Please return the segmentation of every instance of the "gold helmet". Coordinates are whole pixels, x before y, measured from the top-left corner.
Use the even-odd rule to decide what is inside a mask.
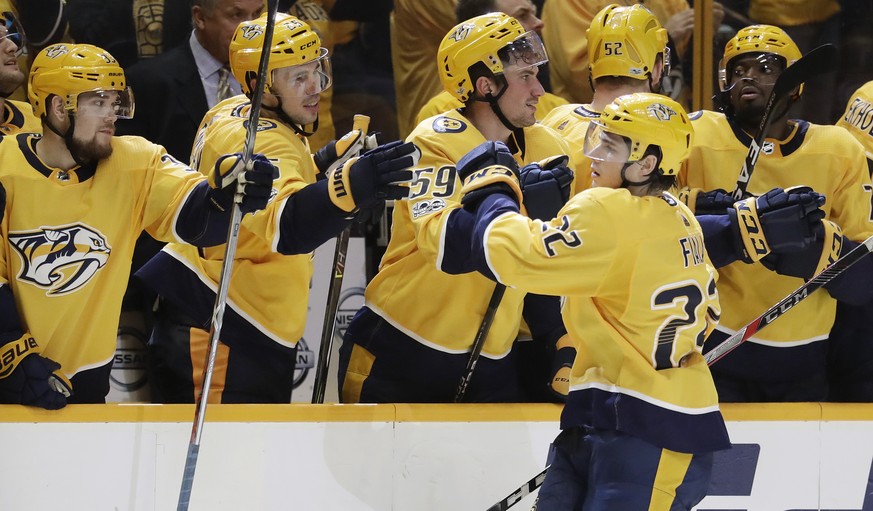
[[[605,107],[598,119],[591,122],[585,139],[584,154],[595,161],[632,162],[642,159],[649,145],[660,147],[661,157],[659,172],[664,175],[672,176],[677,174],[682,161],[688,157],[693,137],[693,129],[687,114],[682,106],[669,97],[653,93],[636,93],[621,96]],[[625,138],[629,144],[629,154],[611,153],[600,148],[603,133],[611,133]]]
[[[643,80],[650,75],[660,54],[665,68],[669,65],[669,50],[667,46],[668,37],[667,32],[652,13],[642,5],[622,6],[612,4],[603,9],[596,15],[587,31],[589,64],[592,80],[605,76],[623,76]]]
[[[523,68],[538,66],[549,61],[542,42],[536,32],[525,32],[520,23],[515,19],[503,13],[494,12],[472,18],[455,26],[443,39],[438,50],[437,59],[440,78],[444,89],[461,102],[466,102],[475,90],[475,79],[471,74],[471,68],[477,67],[494,75],[502,75],[505,66],[518,65]]]
[[[775,55],[783,60],[783,70],[801,58],[802,54],[797,46],[787,33],[780,28],[769,25],[752,25],[742,29],[726,44],[723,57],[719,64],[719,84],[722,91],[728,91],[730,79],[728,75],[728,68],[734,58],[747,53],[758,53]],[[802,85],[799,92],[802,92]]]
[[[274,72],[278,69],[317,62],[315,73],[319,76],[318,90],[300,95],[306,95],[320,92],[331,86],[332,76],[330,62],[327,49],[322,47],[318,34],[306,23],[288,14],[278,13],[276,17],[266,76],[266,91],[273,87]],[[268,14],[264,13],[257,19],[241,23],[237,28],[229,46],[229,60],[231,72],[240,84],[244,93],[248,95],[252,95],[251,79],[257,75],[262,51]]]
[[[57,95],[63,99],[66,110],[75,113],[79,110],[79,95],[85,93],[99,94],[110,91],[117,91],[117,95],[112,100],[111,106],[114,114],[120,118],[132,118],[134,111],[134,101],[132,92],[126,83],[124,71],[114,57],[101,48],[87,44],[55,44],[45,48],[38,53],[32,64],[29,76],[28,98],[37,117],[43,117],[46,113],[50,95]]]

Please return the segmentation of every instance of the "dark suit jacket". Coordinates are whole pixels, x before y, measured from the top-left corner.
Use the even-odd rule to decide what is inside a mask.
[[[186,42],[154,58],[141,60],[125,72],[128,83],[133,91],[135,103],[134,119],[117,121],[117,134],[129,134],[142,136],[165,147],[169,153],[181,161],[189,162],[191,150],[198,126],[208,107],[200,76],[189,44]]]

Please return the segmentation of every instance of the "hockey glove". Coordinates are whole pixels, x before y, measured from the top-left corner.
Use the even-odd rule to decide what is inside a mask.
[[[63,408],[67,403],[67,399],[72,393],[72,386],[64,374],[59,371],[61,366],[56,362],[40,355],[41,349],[29,332],[21,337],[0,347],[0,403],[36,406],[51,410]]]
[[[570,197],[570,189],[574,174],[567,166],[570,158],[564,154],[524,166],[520,171],[519,179],[523,196],[524,205],[529,217],[533,219],[548,220],[554,218]]]
[[[224,212],[230,208],[234,202],[238,203],[243,214],[256,212],[265,208],[272,196],[272,181],[278,177],[278,169],[263,154],[254,154],[246,166],[243,165],[243,158],[241,153],[234,153],[221,156],[217,161],[210,179],[210,185],[213,189],[209,195],[211,204],[219,211]]]
[[[569,392],[570,379],[572,367],[576,356],[576,350],[567,334],[566,334],[557,341],[552,363],[551,379],[549,383],[549,390],[556,396],[565,402]]]
[[[351,158],[359,155],[362,150],[368,150],[377,147],[376,134],[367,135],[360,130],[354,129],[341,138],[330,142],[316,152],[313,156],[314,161],[320,173],[326,176],[329,175]]]
[[[728,208],[732,207],[735,201],[729,193],[722,189],[713,190],[708,192],[698,188],[690,188],[686,187],[679,191],[678,198],[689,207],[695,215],[715,215],[726,214]]]
[[[518,167],[514,158],[506,145],[500,142],[489,141],[479,145],[461,158],[456,165],[456,172],[462,183],[462,203],[466,207],[474,207],[483,198],[493,193],[504,193],[514,198],[517,204],[523,204],[523,197],[518,179]]]
[[[816,240],[807,249],[781,253],[772,253],[763,258],[760,262],[767,268],[781,275],[796,277],[808,280],[815,276],[839,258],[846,243],[839,226],[828,220],[821,220],[816,230]]]
[[[820,228],[824,213],[820,208],[826,198],[807,187],[796,187],[785,190],[777,187],[756,198],[752,197],[737,202],[727,210],[734,231],[735,245],[739,258],[748,263],[756,262],[772,252],[783,253],[802,250],[810,246],[816,240],[816,231]]]
[[[349,213],[355,212],[361,208],[367,208],[377,205],[380,201],[403,199],[408,197],[409,189],[413,174],[410,168],[416,165],[422,153],[414,143],[395,141],[377,147],[356,158],[351,158],[338,168],[328,177],[330,181],[328,188],[330,200],[341,210]]]

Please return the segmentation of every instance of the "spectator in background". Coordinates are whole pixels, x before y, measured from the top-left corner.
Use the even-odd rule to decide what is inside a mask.
[[[42,126],[39,118],[34,116],[32,108],[29,103],[11,99],[12,94],[19,89],[25,80],[24,74],[17,64],[16,58],[21,54],[25,43],[23,30],[12,12],[3,10],[0,14],[0,57],[6,64],[0,67],[0,136],[14,134],[20,132],[41,132]]]

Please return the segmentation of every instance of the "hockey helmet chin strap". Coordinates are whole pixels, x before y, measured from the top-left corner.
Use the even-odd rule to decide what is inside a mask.
[[[650,173],[646,179],[642,181],[632,181],[627,178],[626,173],[630,166],[635,164],[639,164],[641,160],[636,160],[638,161],[628,162],[624,164],[621,170],[621,180],[622,178],[621,188],[628,188],[631,186],[645,186],[650,184],[655,181],[657,169]]]
[[[75,127],[75,115],[71,115],[69,111],[67,111],[67,116],[70,122],[70,125],[66,133],[61,133],[59,129],[50,122],[46,115],[41,116],[45,125],[55,134],[64,139],[67,148],[76,163],[81,167],[86,166],[93,162],[84,159],[74,150],[73,141],[73,135]]]
[[[306,137],[312,136],[318,129],[319,123],[318,115],[312,125],[312,131],[310,132],[304,130],[302,125],[299,124],[292,119],[287,114],[282,107],[282,96],[274,95],[278,102],[276,107],[272,107],[264,104],[261,105],[261,108],[269,111],[276,115],[280,120],[291,127],[294,132],[301,136]]]
[[[473,96],[474,100],[478,101],[487,102],[497,117],[506,128],[510,130],[512,135],[509,139],[514,142],[523,158],[525,153],[525,140],[523,134],[523,129],[512,124],[504,114],[498,103],[498,101],[508,89],[508,85],[502,75],[494,77],[495,81],[501,86],[501,90],[495,95],[490,92],[486,93],[484,97]]]

